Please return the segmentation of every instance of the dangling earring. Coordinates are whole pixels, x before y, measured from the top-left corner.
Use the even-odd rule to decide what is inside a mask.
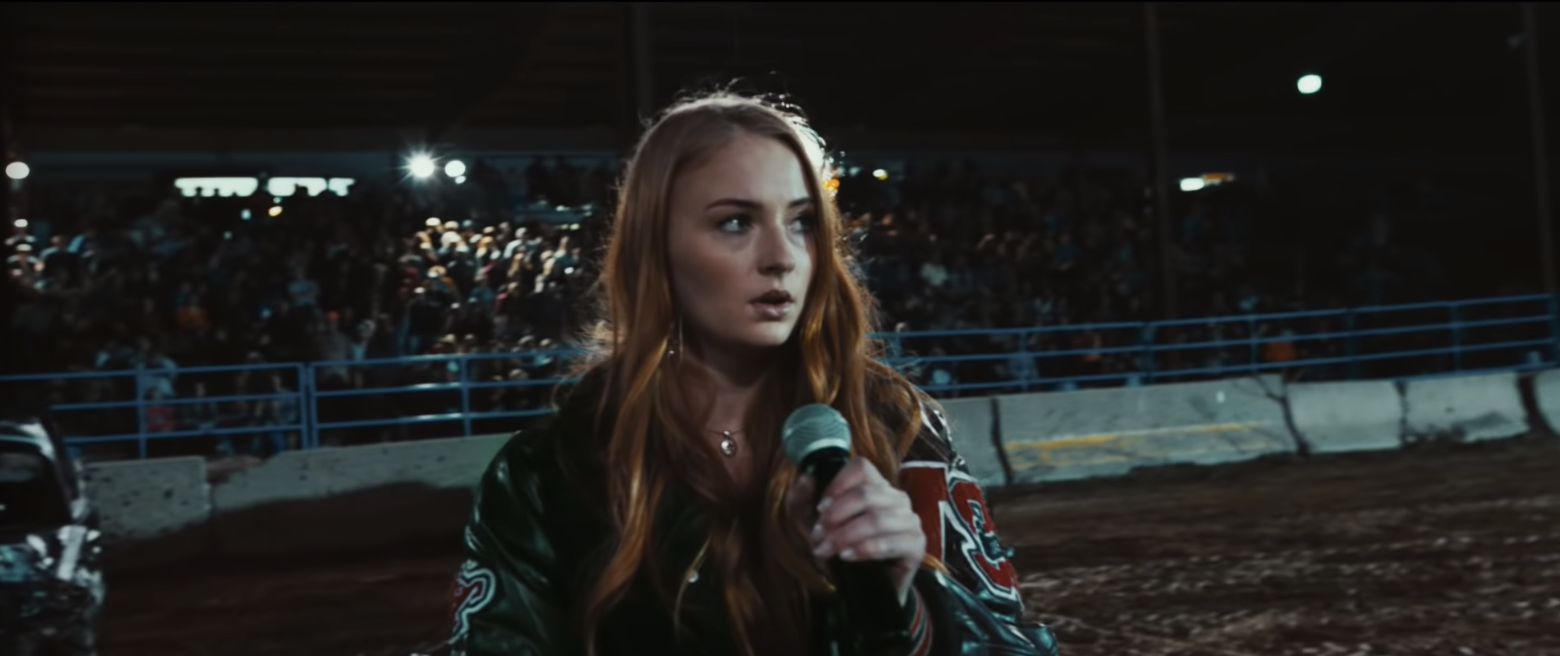
[[[671,332],[676,336],[669,340],[668,348],[666,353],[667,357],[677,356],[681,362],[680,353],[683,347],[682,321],[680,315],[674,322],[673,329]]]

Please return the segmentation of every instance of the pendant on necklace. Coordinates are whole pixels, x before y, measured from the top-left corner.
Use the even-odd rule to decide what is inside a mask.
[[[738,446],[730,431],[722,431],[722,439],[719,445],[720,450],[723,455],[727,457],[733,457],[737,454]]]

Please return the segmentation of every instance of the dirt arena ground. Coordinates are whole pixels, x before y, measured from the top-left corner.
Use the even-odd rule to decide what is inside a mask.
[[[1229,467],[1145,472],[1122,479],[1003,491],[993,499],[1004,540],[1015,549],[1032,612],[1057,630],[1067,656],[1173,656],[1560,655],[1560,440],[1549,436],[1484,445],[1423,447],[1414,452],[1268,461]],[[448,584],[458,556],[443,550],[286,564],[237,564],[111,578],[103,636],[104,656],[340,656],[442,653]]]

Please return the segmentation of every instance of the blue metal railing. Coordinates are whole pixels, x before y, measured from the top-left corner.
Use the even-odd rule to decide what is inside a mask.
[[[112,426],[129,416],[114,411],[134,411],[134,432],[112,431],[107,435],[73,434],[66,438],[67,444],[74,447],[118,443],[135,443],[137,458],[147,458],[149,442],[182,438],[205,437],[228,441],[241,435],[290,434],[299,436],[298,448],[317,446],[309,438],[314,435],[308,420],[310,404],[308,365],[299,363],[216,367],[196,367],[57,373],[0,377],[0,382],[39,383],[68,386],[73,381],[100,381],[131,398],[113,401],[53,403],[50,410],[57,416],[91,411]],[[260,374],[276,374],[271,392],[251,393],[240,388],[239,393],[216,397],[210,396],[180,397],[176,395],[160,398],[154,395],[183,377],[194,377],[220,373],[233,373],[247,378]],[[223,415],[218,411],[210,413],[208,421],[192,422],[175,417],[172,425],[153,420],[149,415],[178,409],[205,406],[215,410],[217,404],[243,404],[246,412]],[[294,404],[292,413],[279,409],[280,404]],[[290,379],[296,390],[286,388],[285,379]],[[276,404],[268,407],[255,404]]]
[[[1560,310],[1554,297],[1536,295],[1347,309],[1243,315],[1166,321],[880,334],[890,350],[883,362],[912,372],[928,392],[938,396],[1065,390],[1112,385],[1140,385],[1241,375],[1282,374],[1301,381],[1371,378],[1404,379],[1469,372],[1531,370],[1560,363]],[[187,453],[275,451],[356,442],[506,432],[518,421],[551,413],[549,395],[575,351],[561,349],[542,352],[509,352],[351,361],[43,374],[0,378],[0,382],[36,382],[63,387],[97,384],[100,398],[106,380],[122,399],[87,402],[62,398],[52,406],[73,448],[117,450],[98,457],[141,457]],[[218,389],[221,395],[157,397],[191,379]],[[206,408],[201,418],[172,417],[180,408]],[[239,448],[233,440],[249,436],[249,449]]]

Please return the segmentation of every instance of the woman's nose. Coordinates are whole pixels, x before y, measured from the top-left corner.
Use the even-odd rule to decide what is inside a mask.
[[[796,268],[797,256],[796,250],[798,246],[793,243],[785,229],[776,227],[764,230],[760,239],[759,260],[760,270],[767,275],[777,275],[791,272]]]

